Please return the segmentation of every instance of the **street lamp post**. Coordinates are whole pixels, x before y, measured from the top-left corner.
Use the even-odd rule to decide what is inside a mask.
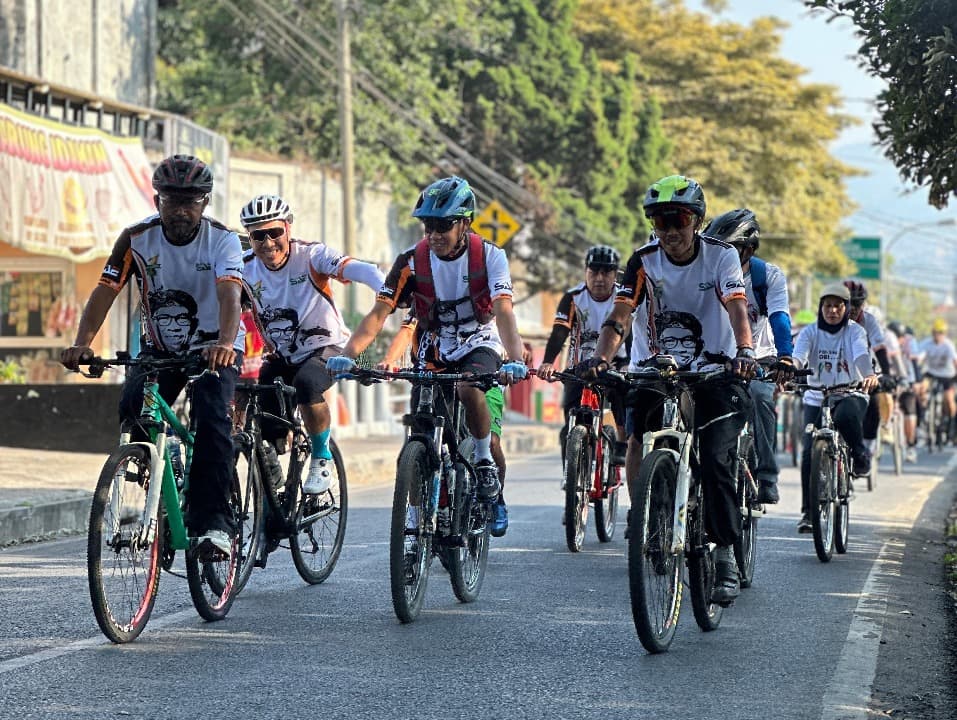
[[[889,254],[891,249],[895,245],[909,233],[916,229],[927,227],[950,226],[957,225],[957,218],[953,217],[931,222],[916,223],[904,227],[897,231],[888,241],[886,245],[881,252],[881,267],[880,271],[881,277],[881,309],[886,312],[886,308],[889,290],[889,277],[887,276],[885,258]]]

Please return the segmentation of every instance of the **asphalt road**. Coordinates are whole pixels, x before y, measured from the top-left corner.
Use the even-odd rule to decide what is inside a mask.
[[[438,562],[433,565],[426,607],[416,623],[401,626],[392,612],[388,576],[388,487],[364,489],[351,494],[346,545],[335,572],[325,584],[311,588],[299,580],[287,551],[274,553],[266,570],[257,570],[225,622],[205,624],[191,607],[185,580],[164,574],[151,622],[135,644],[114,647],[100,635],[90,608],[85,571],[85,538],[71,538],[0,550],[0,718],[348,717],[352,720],[420,718],[768,718],[825,720],[874,717],[955,718],[947,609],[941,596],[940,548],[932,545],[955,489],[940,480],[952,455],[925,456],[899,479],[884,475],[876,493],[859,492],[852,506],[850,551],[825,565],[817,561],[810,536],[795,534],[799,493],[796,469],[784,469],[781,502],[759,525],[759,557],[754,583],[726,613],[718,631],[703,634],[694,623],[687,598],[675,641],[669,653],[651,657],[642,650],[631,621],[622,526],[611,543],[601,545],[590,527],[585,552],[571,555],[564,546],[557,454],[513,459],[509,469],[510,530],[505,538],[494,540],[484,588],[476,604],[459,605]]]

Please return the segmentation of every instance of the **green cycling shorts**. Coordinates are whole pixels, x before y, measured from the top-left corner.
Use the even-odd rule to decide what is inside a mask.
[[[501,437],[502,429],[502,421],[504,409],[504,395],[501,387],[496,386],[489,389],[485,394],[485,399],[491,415],[491,432]]]

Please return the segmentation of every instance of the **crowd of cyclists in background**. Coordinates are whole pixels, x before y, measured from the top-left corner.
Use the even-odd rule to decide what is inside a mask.
[[[240,220],[250,243],[245,253],[238,234],[204,214],[214,182],[208,167],[196,157],[177,155],[163,160],[152,177],[158,213],[124,229],[83,312],[73,347],[63,350],[61,362],[73,370],[85,355],[122,286],[132,278],[140,284],[145,352],[162,358],[199,352],[214,371],[197,383],[192,406],[197,422],[187,521],[191,535],[225,553],[235,528],[224,507],[231,459],[228,407],[242,361],[245,333],[239,322],[243,303],[250,309],[268,352],[259,381],[280,377],[293,386],[313,452],[303,493],[324,493],[334,470],[329,451],[330,412],[324,396],[336,379],[348,373],[397,308],[407,313],[404,338],[383,362],[394,363],[409,342],[415,367],[441,371],[501,372],[504,386],[527,378],[529,357],[512,310],[512,278],[506,253],[472,231],[476,196],[466,180],[453,176],[425,187],[411,215],[423,225],[423,240],[399,254],[386,276],[374,266],[344,255],[323,244],[292,238],[293,209],[278,195],[257,195],[243,208]],[[834,409],[834,422],[852,451],[854,475],[870,473],[876,438],[896,401],[903,413],[908,460],[915,461],[922,418],[931,395],[940,394],[943,442],[955,442],[957,354],[942,319],[934,320],[931,338],[921,343],[900,319],[885,323],[863,284],[853,279],[824,286],[816,309],[792,314],[785,272],[760,258],[760,222],[751,210],[740,207],[706,222],[707,206],[703,188],[692,179],[675,174],[650,185],[642,205],[654,231],[647,242],[623,260],[616,249],[599,244],[585,253],[583,281],[562,295],[537,376],[551,379],[566,341],[570,345],[565,363],[585,382],[612,368],[636,372],[656,356],[669,355],[678,370],[728,369],[723,377],[694,388],[695,425],[700,437],[700,472],[708,503],[707,532],[717,546],[714,602],[728,604],[738,595],[739,583],[732,547],[741,531],[733,464],[738,434],[749,416],[754,428],[761,504],[779,502],[776,399],[798,368],[811,369],[801,420],[806,426],[820,421],[820,387],[857,382],[860,386]],[[494,504],[493,535],[504,535],[509,523],[502,488],[505,464],[500,445],[502,398],[463,383],[458,390],[473,438],[479,497]],[[654,397],[632,393],[614,397],[611,406],[618,433],[611,462],[624,466],[629,485],[639,473],[643,432],[662,420]],[[363,283],[377,292],[374,305],[351,333],[332,298],[332,280]],[[172,403],[187,381],[182,372],[164,371],[159,382],[163,398]],[[128,377],[120,416],[127,419],[140,405],[137,379]],[[567,382],[562,405],[566,414],[579,403],[581,384]],[[807,531],[807,456],[804,452],[801,532]],[[285,453],[283,432],[267,433],[273,451]],[[748,382],[769,373],[775,382]]]

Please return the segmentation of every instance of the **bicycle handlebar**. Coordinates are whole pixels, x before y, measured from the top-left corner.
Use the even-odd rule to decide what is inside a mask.
[[[77,370],[82,375],[89,378],[100,378],[107,368],[119,366],[132,367],[138,366],[143,367],[150,371],[156,371],[168,369],[185,369],[202,370],[196,374],[188,373],[192,377],[198,377],[207,372],[214,374],[218,371],[211,371],[205,367],[205,361],[200,355],[190,355],[181,357],[165,358],[159,358],[147,356],[132,357],[122,352],[115,358],[106,358],[95,356],[80,359],[77,363],[78,366],[88,366],[88,371]]]
[[[433,382],[439,384],[449,384],[466,381],[478,384],[491,382],[494,386],[498,384],[498,378],[503,374],[499,371],[491,373],[454,373],[431,371],[423,371],[407,368],[396,370],[383,370],[354,367],[348,373],[344,375],[344,379],[352,379],[360,381],[366,379],[376,382],[392,380],[405,380],[415,383]]]

